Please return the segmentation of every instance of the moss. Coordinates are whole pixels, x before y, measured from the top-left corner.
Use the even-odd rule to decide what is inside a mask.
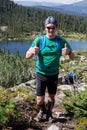
[[[77,126],[76,130],[87,130],[87,118],[85,117],[81,117],[83,118],[79,118],[76,120]]]
[[[24,88],[18,88],[18,90],[16,90],[25,94],[27,94],[27,90]]]

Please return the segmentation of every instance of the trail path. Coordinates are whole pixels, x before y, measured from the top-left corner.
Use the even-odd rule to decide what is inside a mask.
[[[52,113],[53,111],[53,116],[54,118],[53,122],[44,121],[46,120],[44,119],[43,118],[42,122],[38,122],[32,121],[32,125],[34,125],[34,128],[31,129],[29,128],[25,130],[75,130],[75,124],[73,118],[74,117],[69,117],[65,115],[65,110],[62,108],[61,103],[62,100],[64,96],[63,92],[58,90],[56,96],[55,100],[55,104]],[[46,95],[46,99],[45,99],[47,102],[47,93]]]

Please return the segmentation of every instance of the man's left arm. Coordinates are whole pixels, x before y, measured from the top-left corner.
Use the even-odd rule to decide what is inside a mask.
[[[71,58],[73,61],[74,57],[74,53],[72,49],[71,48],[68,43],[65,43],[64,48],[62,48],[62,55],[68,55],[70,60]]]
[[[69,58],[73,60],[75,56],[73,51],[71,50],[70,49],[68,54]]]

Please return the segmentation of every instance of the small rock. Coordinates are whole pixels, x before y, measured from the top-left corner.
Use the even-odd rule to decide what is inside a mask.
[[[51,125],[47,130],[59,130],[59,127],[55,125]]]

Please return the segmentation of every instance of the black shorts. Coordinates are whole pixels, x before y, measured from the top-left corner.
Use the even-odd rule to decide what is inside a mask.
[[[50,94],[56,94],[57,87],[58,81],[58,74],[51,76],[47,76],[37,73],[36,74],[36,82],[37,86],[36,93],[37,96],[44,96],[45,95],[46,87],[48,92]]]

